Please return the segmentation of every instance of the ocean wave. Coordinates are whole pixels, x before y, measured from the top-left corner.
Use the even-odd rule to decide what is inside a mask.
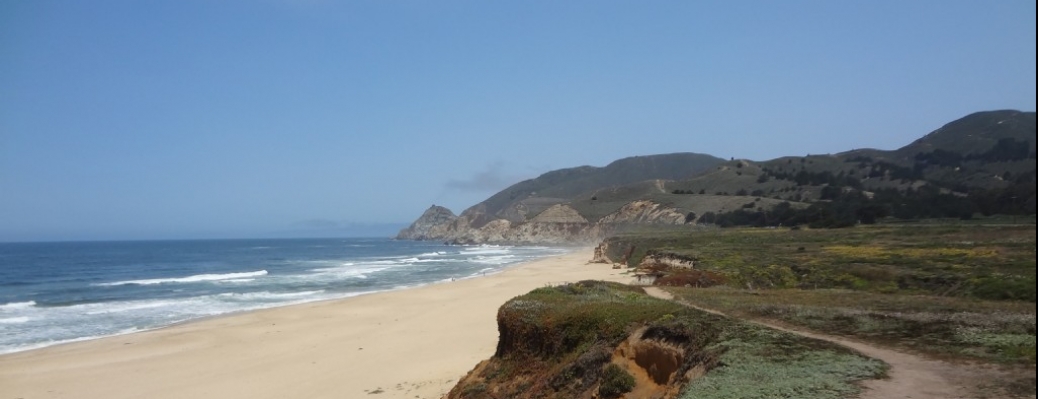
[[[470,260],[473,262],[483,264],[501,265],[515,262],[517,258],[513,255],[503,255],[499,256],[478,256],[474,259]]]
[[[102,338],[121,335],[130,334],[147,330],[138,328],[128,328],[109,334],[103,334],[91,335],[68,339],[53,339],[25,344],[7,345],[0,345],[0,354],[5,354],[42,348],[54,345],[86,341]]]
[[[316,295],[324,293],[324,290],[317,290],[313,291],[290,292],[282,293],[273,293],[268,291],[241,293],[229,293],[217,294],[215,298],[224,299],[230,299],[238,301],[273,301],[289,299],[297,299]]]
[[[347,266],[311,269],[310,271],[322,276],[330,276],[340,278],[366,278],[368,274],[385,270],[391,268],[387,266],[380,266],[370,265],[366,267],[364,266],[354,266],[352,263]],[[301,276],[300,277],[306,278],[309,276]]]
[[[34,307],[38,304],[34,301],[26,301],[22,302],[14,302],[10,303],[0,304],[0,311],[5,311],[23,309]]]
[[[263,276],[269,273],[265,270],[258,270],[260,271],[221,274],[204,274],[175,278],[168,278],[133,280],[95,284],[99,286],[142,285],[150,285],[168,283],[188,283],[240,279]]]
[[[0,324],[20,324],[28,322],[31,318],[24,316],[20,316],[22,317],[0,318]]]
[[[137,301],[108,302],[74,305],[70,307],[80,311],[84,314],[91,315],[97,315],[128,312],[175,306],[180,304],[180,301],[170,300],[141,300]]]
[[[408,263],[403,260],[410,259],[414,259],[411,257],[404,257],[394,260],[382,260],[366,261],[361,264],[368,265],[381,265],[394,266],[405,265]]]
[[[513,252],[510,247],[499,247],[493,246],[489,247],[479,246],[481,247],[464,248],[461,255],[465,256],[478,255],[506,254]]]
[[[255,309],[256,307],[247,305],[250,301],[257,304],[275,302],[295,303],[301,299],[315,296],[324,293],[324,289],[311,291],[289,292],[277,293],[266,291],[238,293],[233,292],[199,296],[180,299],[159,299],[106,302],[72,305],[64,308],[50,308],[50,312],[59,312],[66,317],[72,315],[111,315],[129,313],[134,313],[138,315],[182,315],[186,318],[199,315],[220,314],[234,311]]]

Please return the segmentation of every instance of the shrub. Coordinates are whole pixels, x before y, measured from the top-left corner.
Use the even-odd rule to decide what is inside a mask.
[[[702,270],[690,270],[688,271],[681,271],[658,278],[654,281],[654,285],[663,286],[692,287],[704,288],[724,284],[727,282],[723,274]]]
[[[633,390],[635,383],[635,378],[625,370],[614,364],[610,364],[604,371],[601,385],[600,386],[598,392],[601,397],[606,399],[617,398],[624,394]]]

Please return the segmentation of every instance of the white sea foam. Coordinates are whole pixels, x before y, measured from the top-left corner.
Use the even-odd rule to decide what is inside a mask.
[[[269,273],[265,270],[258,270],[260,271],[220,274],[204,274],[175,278],[168,278],[133,280],[96,284],[100,286],[139,285],[150,285],[168,283],[188,283],[240,279],[254,277],[264,276]]]
[[[26,316],[20,316],[22,317],[0,318],[0,324],[20,324],[28,322],[30,318]]]
[[[23,302],[14,302],[10,303],[0,304],[0,311],[10,311],[29,308],[36,306],[36,301],[25,301]]]
[[[506,254],[513,252],[510,247],[491,246],[481,246],[477,247],[468,247],[463,249],[462,255],[483,255]]]
[[[311,270],[321,277],[344,278],[367,278],[369,274],[389,269],[387,266],[344,266],[342,267],[320,268]],[[313,276],[305,276],[297,276],[302,279],[309,279]]]
[[[68,339],[56,339],[46,340],[29,344],[5,346],[0,346],[0,354],[4,354],[36,349],[54,345],[78,342],[86,341],[113,336],[129,334],[142,331],[146,331],[146,329],[132,328],[128,328],[109,334],[102,334],[92,335]]]
[[[441,258],[437,259],[423,259],[416,257],[402,259],[401,262],[405,264],[424,263],[447,263],[460,262],[464,260],[450,259],[445,259]]]
[[[222,299],[230,299],[238,301],[273,301],[289,299],[295,299],[312,296],[324,293],[324,290],[318,290],[314,291],[289,292],[285,293],[274,293],[266,291],[243,293],[229,293],[217,294],[216,297]]]
[[[501,265],[509,263],[515,262],[516,260],[514,255],[504,255],[500,256],[479,256],[471,260],[473,262],[484,264]]]

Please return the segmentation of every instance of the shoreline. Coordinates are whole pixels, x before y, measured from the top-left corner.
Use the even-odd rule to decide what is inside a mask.
[[[507,300],[541,286],[590,279],[628,282],[631,278],[605,264],[586,264],[592,255],[590,247],[573,251],[511,266],[493,274],[408,288],[208,317],[144,331],[61,344],[0,355],[0,386],[4,396],[30,398],[115,398],[148,397],[154,398],[205,397],[241,398],[313,397],[360,397],[378,392],[378,398],[439,398],[479,362],[491,356],[497,345],[496,309]]]
[[[404,285],[367,291],[345,293],[341,296],[332,297],[295,302],[290,302],[275,304],[271,306],[236,310],[225,313],[200,316],[151,327],[134,327],[114,332],[40,343],[29,345],[10,351],[0,351],[0,361],[5,356],[14,354],[91,341],[154,331],[217,318],[246,314],[252,312],[263,311],[285,307],[289,307],[316,303],[348,300],[355,297],[416,289],[435,285],[491,276],[502,273],[525,264],[557,256],[561,256],[588,249],[586,247],[568,246],[556,247],[567,251],[560,254],[546,255],[542,258],[526,260],[504,266],[488,273],[484,271],[481,275],[475,274],[432,281],[422,282],[410,285]],[[230,239],[234,240],[251,240],[249,239]],[[26,301],[35,305],[35,301]]]

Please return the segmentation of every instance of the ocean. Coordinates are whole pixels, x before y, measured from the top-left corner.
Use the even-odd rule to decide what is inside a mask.
[[[564,248],[493,246],[445,246],[440,243],[351,238],[347,239],[290,239],[31,243],[0,243],[0,354],[21,351],[58,344],[153,329],[203,317],[408,288],[497,273],[510,265],[567,252]]]

